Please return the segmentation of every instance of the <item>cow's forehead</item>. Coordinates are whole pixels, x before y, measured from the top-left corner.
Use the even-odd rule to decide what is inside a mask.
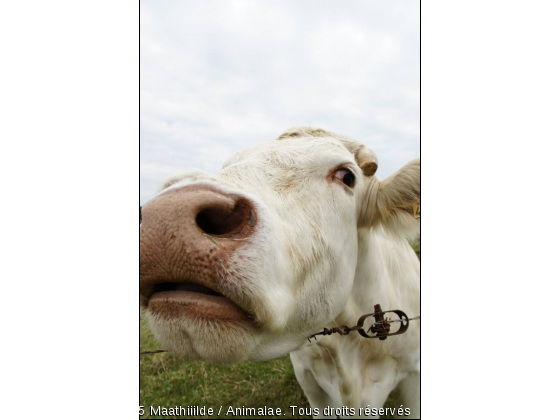
[[[240,151],[234,154],[224,163],[223,168],[236,164],[244,162],[265,163],[282,166],[297,163],[313,162],[317,164],[340,160],[354,161],[353,156],[343,144],[335,138],[329,137],[298,137],[279,140],[272,140]]]

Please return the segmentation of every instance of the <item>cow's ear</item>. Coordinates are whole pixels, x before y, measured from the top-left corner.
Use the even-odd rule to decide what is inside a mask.
[[[368,188],[366,189],[360,216],[360,226],[372,226],[383,225],[388,232],[411,239],[418,235],[419,229],[420,207],[420,160],[416,158],[388,178],[380,182],[375,178],[368,180]]]

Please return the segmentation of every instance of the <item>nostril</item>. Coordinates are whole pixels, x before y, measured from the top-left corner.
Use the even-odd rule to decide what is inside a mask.
[[[250,209],[246,203],[241,202],[235,205],[233,210],[224,209],[223,207],[215,207],[204,209],[197,215],[196,220],[197,225],[202,231],[210,235],[218,236],[235,234],[239,232],[249,223],[253,225],[253,219]]]

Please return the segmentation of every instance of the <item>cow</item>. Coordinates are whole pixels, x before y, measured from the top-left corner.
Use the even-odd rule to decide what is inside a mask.
[[[264,361],[290,354],[296,376],[318,418],[337,417],[335,413],[323,410],[328,407],[353,408],[357,417],[359,408],[382,408],[389,394],[394,391],[400,414],[408,418],[419,418],[420,371],[420,339],[419,322],[410,322],[407,333],[383,340],[367,339],[358,334],[323,336],[309,342],[308,337],[326,327],[354,326],[361,315],[371,313],[376,303],[384,309],[399,309],[411,316],[420,314],[420,263],[409,242],[419,236],[419,219],[413,216],[413,204],[420,200],[420,160],[413,160],[385,180],[375,177],[379,159],[370,148],[348,137],[317,128],[297,127],[288,130],[275,139],[235,153],[214,176],[192,169],[166,183],[161,192],[143,206],[140,234],[140,303],[143,315],[157,340],[178,356],[223,364],[245,361]]]

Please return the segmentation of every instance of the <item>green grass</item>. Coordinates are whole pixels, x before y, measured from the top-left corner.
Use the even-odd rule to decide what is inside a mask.
[[[288,355],[272,361],[253,363],[241,363],[231,366],[217,366],[201,361],[187,361],[179,359],[168,353],[140,356],[140,405],[145,406],[146,414],[140,417],[146,419],[161,418],[209,418],[211,417],[187,417],[167,416],[154,417],[149,415],[149,407],[202,406],[214,408],[214,415],[210,418],[230,418],[234,416],[224,416],[228,407],[238,408],[247,407],[265,407],[280,408],[287,418],[312,418],[308,416],[292,416],[290,406],[310,409],[309,404],[296,379],[289,357]],[[140,321],[140,350],[151,350],[163,348],[154,338],[144,321]],[[413,245],[420,258],[420,243]],[[384,407],[394,407],[391,397]],[[216,416],[220,406],[224,406],[220,416]],[[264,416],[246,417],[247,418],[274,418]]]

